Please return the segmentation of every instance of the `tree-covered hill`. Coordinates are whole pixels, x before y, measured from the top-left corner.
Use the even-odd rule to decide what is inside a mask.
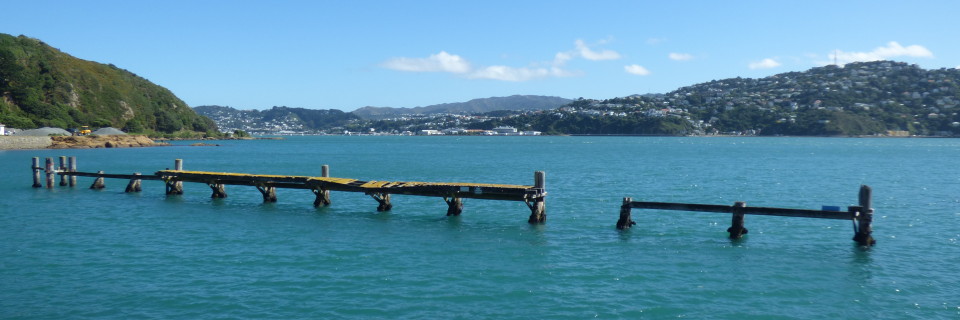
[[[960,70],[955,68],[928,70],[906,63],[887,61],[849,63],[842,67],[832,65],[814,68],[804,72],[791,72],[758,79],[735,78],[708,82],[678,89],[658,99],[636,99],[645,103],[654,102],[674,108],[686,110],[692,119],[704,121],[720,132],[754,130],[766,135],[862,135],[883,134],[889,131],[904,131],[914,135],[960,135],[960,118],[957,113],[960,109]]]
[[[356,115],[338,110],[331,110],[296,108],[281,106],[275,106],[270,109],[261,111],[255,110],[238,110],[232,107],[218,106],[198,106],[193,109],[199,114],[212,119],[224,130],[228,131],[239,130],[258,133],[266,133],[282,131],[311,132],[323,131],[342,126],[359,119]]]
[[[85,125],[96,127],[117,127],[133,132],[148,132],[153,131],[169,133],[184,130],[203,132],[216,132],[216,124],[211,120],[199,115],[168,90],[130,72],[113,66],[75,58],[38,40],[23,36],[0,35],[0,123],[19,128],[34,128],[42,126],[69,128]]]
[[[590,134],[635,134],[639,133],[830,136],[898,135],[935,136],[960,136],[960,70],[954,68],[929,70],[901,62],[875,61],[848,64],[842,67],[832,66],[817,67],[803,72],[790,72],[759,79],[735,78],[712,81],[681,88],[665,94],[636,95],[602,100],[578,100],[550,112],[538,112],[492,120],[478,127],[505,124],[551,133]]]

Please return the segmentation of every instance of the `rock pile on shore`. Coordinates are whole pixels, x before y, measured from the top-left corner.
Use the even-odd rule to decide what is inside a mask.
[[[108,148],[131,147],[146,147],[168,145],[164,143],[157,143],[145,136],[139,135],[93,135],[89,136],[52,136],[52,145],[48,148],[55,149],[86,148]]]

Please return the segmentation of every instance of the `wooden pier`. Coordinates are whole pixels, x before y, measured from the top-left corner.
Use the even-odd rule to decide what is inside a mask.
[[[859,192],[859,206],[849,206],[846,211],[840,211],[838,207],[833,210],[814,210],[762,207],[747,207],[745,202],[737,202],[732,206],[701,204],[632,201],[629,197],[623,199],[623,203],[620,212],[620,217],[616,225],[617,229],[626,229],[636,224],[631,218],[631,208],[644,209],[690,211],[708,212],[731,213],[732,217],[731,227],[727,229],[731,239],[738,239],[748,232],[744,225],[744,215],[748,214],[793,217],[802,217],[827,219],[850,220],[854,222],[854,235],[853,240],[862,246],[873,246],[876,242],[872,237],[872,226],[873,212],[871,196],[872,192],[870,186],[862,185]]]
[[[414,182],[377,181],[364,181],[346,178],[329,177],[329,166],[323,164],[320,177],[193,171],[184,171],[182,159],[175,159],[175,170],[160,170],[151,175],[138,173],[128,174],[108,174],[101,171],[95,172],[83,172],[77,171],[76,157],[60,157],[60,166],[55,168],[53,158],[46,158],[46,166],[40,167],[39,158],[33,157],[32,169],[34,174],[34,187],[41,188],[41,173],[46,173],[46,188],[53,188],[56,174],[61,176],[61,186],[76,186],[76,177],[92,177],[96,178],[90,189],[101,189],[105,187],[104,179],[120,179],[129,180],[125,192],[138,192],[142,191],[141,180],[159,180],[165,183],[167,195],[183,195],[183,182],[204,183],[212,189],[212,198],[227,198],[226,185],[254,186],[262,193],[264,202],[277,202],[276,188],[280,188],[312,190],[316,197],[313,205],[318,207],[331,205],[330,191],[359,192],[369,195],[378,202],[377,211],[389,211],[392,207],[391,196],[396,194],[435,197],[442,197],[448,206],[447,216],[459,216],[463,211],[463,198],[492,200],[523,201],[532,212],[527,222],[534,224],[544,223],[546,218],[545,207],[545,172],[539,171],[534,172],[534,185],[517,185],[474,183]]]

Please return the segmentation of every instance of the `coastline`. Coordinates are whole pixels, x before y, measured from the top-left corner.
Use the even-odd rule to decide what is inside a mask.
[[[0,136],[0,150],[22,150],[45,149],[75,149],[98,148],[119,148],[142,147],[170,146],[168,143],[156,142],[145,136],[141,135],[105,135],[101,136]]]

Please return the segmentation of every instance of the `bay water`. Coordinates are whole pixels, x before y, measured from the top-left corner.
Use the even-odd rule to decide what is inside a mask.
[[[604,137],[473,137],[311,136],[279,140],[217,141],[217,147],[176,146],[152,148],[0,151],[0,319],[293,319],[474,319],[660,319],[664,318],[719,319],[960,319],[960,139]],[[279,203],[265,203],[254,187],[227,186],[227,199],[211,199],[208,186],[186,182],[183,196],[165,196],[163,182],[143,181],[143,193],[123,193],[127,181],[108,179],[104,190],[89,190],[93,178],[80,178],[78,187],[32,188],[31,157],[77,156],[80,171],[152,174],[183,158],[185,170],[319,176],[322,164],[330,165],[331,176],[367,180],[494,183],[532,185],[535,170],[546,171],[547,221],[542,225],[528,225],[529,209],[521,202],[465,199],[461,217],[445,217],[446,206],[440,198],[393,195],[393,211],[376,212],[376,201],[360,193],[332,192],[332,206],[314,209],[310,190],[277,189]],[[856,247],[851,221],[747,215],[745,225],[749,232],[742,240],[727,239],[730,214],[633,209],[634,228],[615,230],[622,199],[731,205],[738,200],[753,206],[811,209],[856,205],[860,184],[873,187],[875,247]]]

